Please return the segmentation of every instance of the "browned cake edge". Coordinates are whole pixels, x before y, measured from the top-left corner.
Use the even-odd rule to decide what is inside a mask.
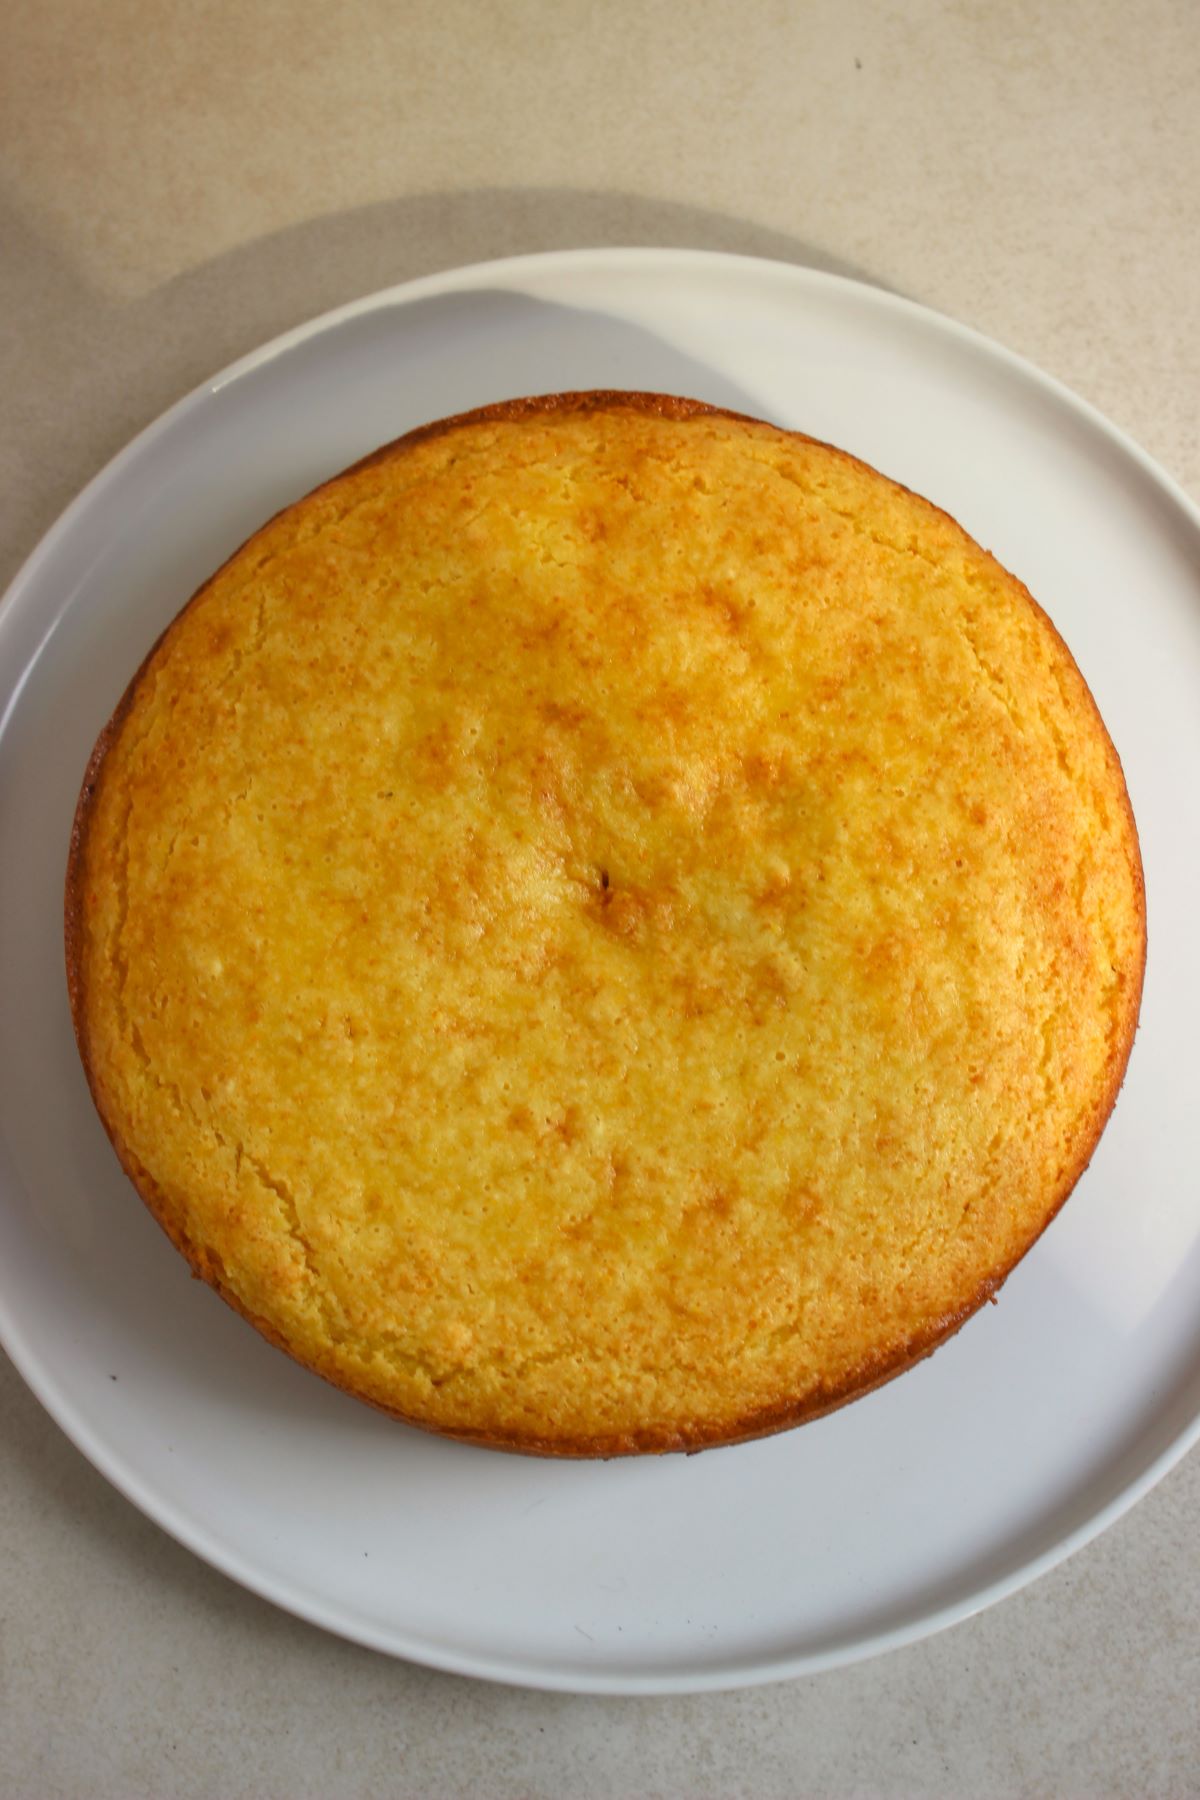
[[[267,1340],[331,1383],[402,1422],[465,1442],[530,1455],[584,1459],[716,1448],[766,1436],[822,1416],[892,1380],[936,1350],[994,1295],[1055,1217],[1089,1165],[1120,1092],[1135,1037],[1143,989],[1147,944],[1145,885],[1138,834],[1120,760],[1089,687],[1056,627],[1022,582],[983,552],[1019,591],[1065,657],[1068,678],[1105,747],[1128,832],[1141,950],[1135,982],[1128,987],[1125,1014],[1083,1147],[1061,1178],[1038,1232],[1000,1274],[985,1281],[963,1306],[934,1322],[902,1346],[866,1360],[845,1380],[804,1397],[750,1413],[721,1430],[701,1421],[673,1430],[658,1428],[585,1438],[515,1437],[446,1429],[364,1397],[332,1368],[298,1356],[274,1326],[248,1309],[228,1287],[220,1260],[209,1248],[191,1242],[152,1175],[140,1164],[105,1107],[90,1056],[82,963],[82,889],[93,804],[109,750],[115,743],[156,654],[177,623],[228,566],[280,517],[354,473],[403,455],[418,444],[463,427],[494,420],[508,422],[551,414],[580,414],[621,409],[674,420],[716,416],[761,425],[753,416],[681,397],[621,390],[592,390],[522,398],[496,403],[419,427],[362,458],[266,521],[194,594],[152,646],[98,738],[85,774],[73,820],[65,883],[65,952],[68,993],[78,1051],[94,1104],[123,1169],[155,1219],[192,1268],[194,1276],[207,1282]],[[912,492],[850,453],[799,432],[771,426],[794,440],[812,444],[904,492]],[[962,533],[959,523],[923,496],[914,496]]]

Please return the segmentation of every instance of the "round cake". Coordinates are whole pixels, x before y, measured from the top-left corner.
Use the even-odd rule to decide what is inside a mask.
[[[945,514],[841,451],[770,425],[665,396],[597,392],[512,402],[427,427],[382,450],[271,520],[198,592],[138,671],[96,748],[80,797],[67,880],[67,963],[77,1038],[98,1112],[133,1183],[190,1264],[270,1340],[333,1383],[409,1422],[484,1445],[573,1457],[704,1448],[791,1426],[862,1394],[932,1350],[993,1293],[1053,1217],[1091,1157],[1123,1080],[1141,998],[1146,916],[1137,838],[1118,758],[1072,656],[1024,587]]]

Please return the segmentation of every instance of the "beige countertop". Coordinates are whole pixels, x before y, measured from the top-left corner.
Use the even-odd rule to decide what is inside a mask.
[[[260,341],[335,304],[411,276],[509,253],[583,245],[660,244],[744,251],[859,276],[931,305],[1002,341],[1095,403],[1200,498],[1200,34],[1194,0],[796,1],[350,0],[338,9],[305,1],[52,0],[6,9],[0,114],[3,522],[0,575],[6,581],[70,498],[129,437],[184,391]],[[1110,1532],[1023,1593],[937,1638],[847,1670],[739,1694],[625,1701],[544,1696],[433,1674],[335,1640],[252,1597],[175,1545],[94,1474],[0,1358],[0,1791],[19,1800],[74,1796],[536,1796],[1173,1795],[1200,1793],[1200,1564],[1195,1553],[1200,1461],[1195,1452]]]

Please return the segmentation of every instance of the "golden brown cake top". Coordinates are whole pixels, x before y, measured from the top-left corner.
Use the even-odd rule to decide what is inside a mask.
[[[1118,762],[1074,662],[1023,588],[943,514],[840,452],[759,423],[632,395],[490,409],[399,442],[272,521],[200,592],[146,662],[102,744],[80,808],[68,932],[77,1029],[98,1106],[130,1172],[176,1241],[235,1304],[304,1361],[378,1404],[443,1430],[518,1447],[597,1452],[718,1442],[808,1415],[906,1365],[982,1301],[1039,1233],[1086,1164],[1118,1089],[1136,1018],[1145,943],[1140,861]]]

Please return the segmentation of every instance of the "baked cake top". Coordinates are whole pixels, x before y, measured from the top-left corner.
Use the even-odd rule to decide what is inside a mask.
[[[144,664],[99,745],[81,800],[68,889],[68,950],[76,1028],[98,1108],[132,1178],[192,1264],[274,1339],[324,1375],[407,1418],[482,1442],[578,1454],[701,1446],[795,1422],[858,1392],[927,1351],[988,1296],[1047,1223],[1084,1168],[1115,1099],[1134,1032],[1144,957],[1144,906],[1136,836],[1116,755],[1072,657],[1024,588],[945,515],[843,453],[767,425],[648,395],[581,395],[494,408],[404,438],[272,520],[197,594]]]

